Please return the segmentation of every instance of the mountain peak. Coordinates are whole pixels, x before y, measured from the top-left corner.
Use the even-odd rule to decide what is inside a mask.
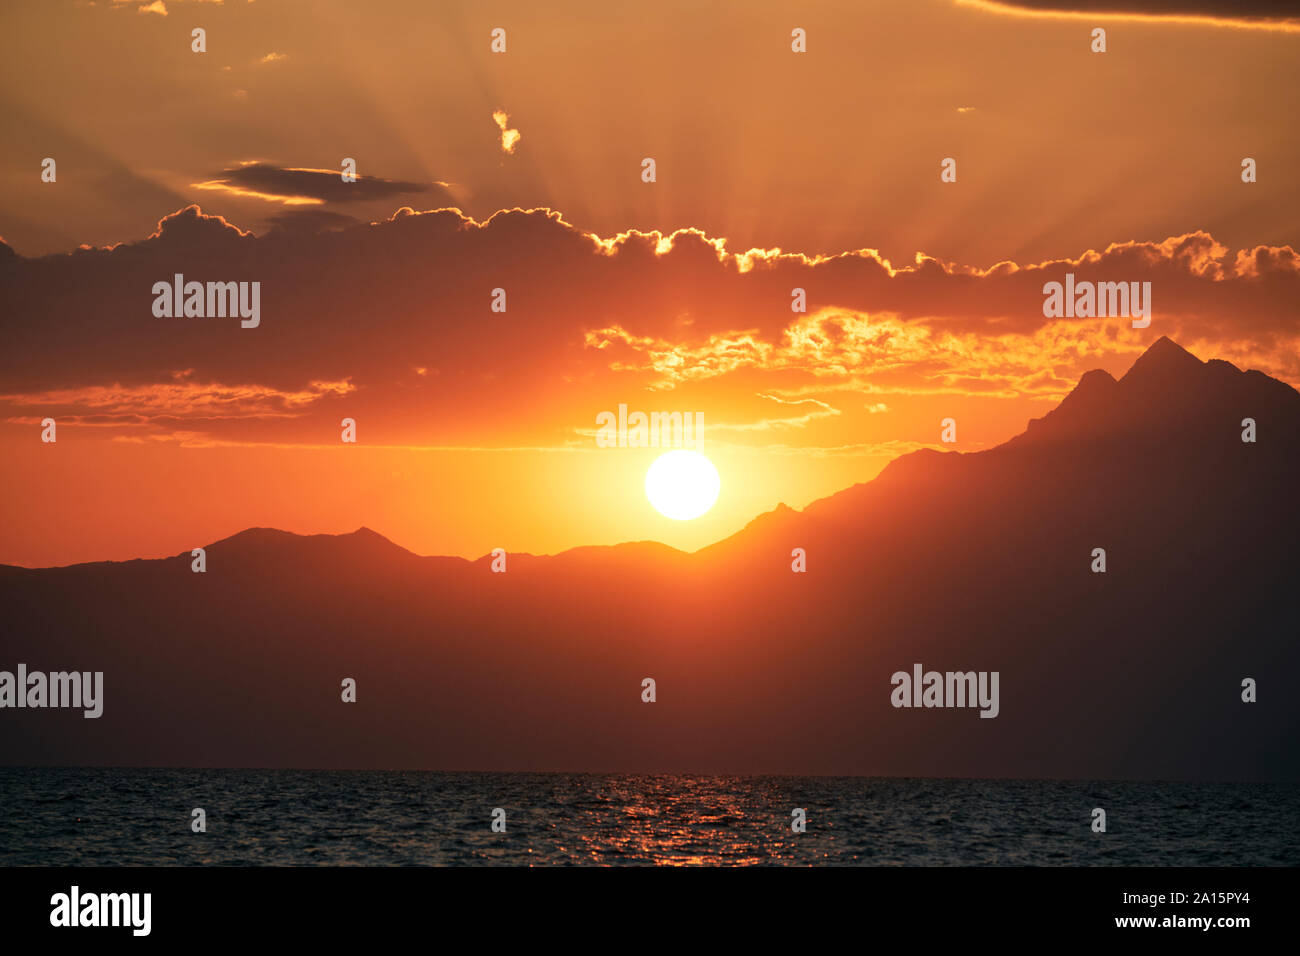
[[[224,545],[266,544],[273,542],[284,542],[299,536],[287,531],[268,527],[258,526],[245,529],[206,545],[209,549]]]
[[[1170,380],[1192,374],[1206,364],[1166,336],[1160,336],[1136,361],[1120,381],[1126,383],[1150,379],[1167,385]]]
[[[303,554],[325,549],[332,553],[353,552],[375,554],[411,554],[406,550],[372,529],[362,526],[353,532],[341,534],[316,534],[302,535],[278,529],[262,527],[249,528],[206,546],[210,549],[234,550],[251,554],[282,554],[287,551]]]
[[[1117,400],[1119,384],[1110,373],[1101,369],[1093,369],[1083,374],[1073,390],[1053,409],[1042,418],[1031,420],[1024,435],[1011,439],[1015,442],[1026,435],[1038,435],[1044,424],[1051,422],[1051,431],[1057,434],[1066,433],[1077,436],[1094,429],[1108,418]]]
[[[1010,440],[1008,444],[1019,445],[1025,440],[1075,440],[1102,436],[1131,428],[1134,406],[1140,407],[1152,414],[1165,415],[1184,407],[1188,396],[1202,394],[1207,386],[1204,373],[1208,365],[1166,336],[1161,336],[1145,350],[1119,380],[1100,368],[1088,371],[1060,404],[1041,418],[1030,421],[1025,433]]]
[[[1093,396],[1103,396],[1110,395],[1115,389],[1118,382],[1110,373],[1103,369],[1092,369],[1083,374],[1074,388],[1062,403],[1062,405],[1072,400],[1087,399]]]

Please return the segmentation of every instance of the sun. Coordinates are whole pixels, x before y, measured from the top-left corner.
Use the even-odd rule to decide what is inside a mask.
[[[646,473],[645,488],[647,497],[654,508],[668,518],[685,521],[699,517],[709,510],[717,500],[720,489],[720,476],[711,461],[698,451],[674,450],[664,454],[653,462]]]

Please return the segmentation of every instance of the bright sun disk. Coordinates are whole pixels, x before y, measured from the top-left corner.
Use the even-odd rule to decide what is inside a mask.
[[[666,517],[677,520],[691,520],[707,512],[717,500],[720,489],[720,477],[714,465],[702,453],[686,450],[674,450],[663,454],[652,463],[646,474],[645,487],[647,497],[654,508]]]

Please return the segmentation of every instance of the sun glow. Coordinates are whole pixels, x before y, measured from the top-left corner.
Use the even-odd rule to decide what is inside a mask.
[[[717,500],[720,489],[720,476],[708,458],[696,451],[675,450],[666,453],[655,460],[647,471],[645,481],[646,495],[653,507],[667,518],[684,521],[699,517],[709,510]]]

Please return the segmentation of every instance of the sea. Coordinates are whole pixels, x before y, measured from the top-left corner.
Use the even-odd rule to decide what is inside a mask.
[[[1300,866],[1300,784],[1205,783],[837,777],[428,772],[0,767],[0,865],[333,866],[602,866],[606,865],[1061,866]],[[1105,810],[1106,832],[1093,832],[1095,808]],[[194,832],[195,809],[202,809],[205,831]]]

